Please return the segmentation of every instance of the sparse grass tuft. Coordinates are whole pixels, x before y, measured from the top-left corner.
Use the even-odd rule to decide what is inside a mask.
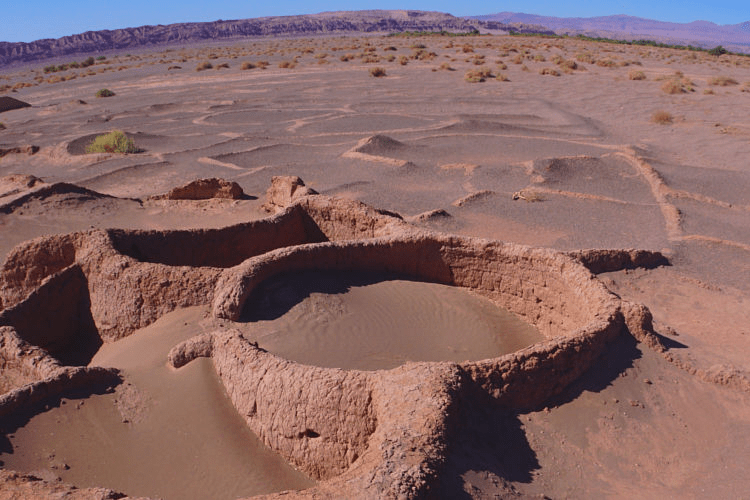
[[[590,64],[594,64],[595,63],[595,59],[593,55],[587,52],[581,52],[583,53],[578,53],[576,56],[576,60],[579,62]]]
[[[86,147],[86,153],[136,153],[140,151],[136,146],[133,140],[127,137],[122,131],[115,130],[106,134],[98,136]]]
[[[547,67],[539,69],[539,74],[542,75],[560,76],[560,72],[553,68]]]
[[[510,81],[508,77],[508,76],[503,73],[498,73],[495,78],[496,78],[496,80],[505,82]]]
[[[634,80],[638,81],[642,80],[646,80],[646,76],[644,72],[639,70],[631,70],[628,76],[630,80]]]
[[[725,76],[717,76],[710,79],[708,83],[713,86],[724,86],[737,85],[738,81],[733,78]]]
[[[212,62],[211,64],[208,60],[200,63],[197,65],[196,70],[198,72],[205,70],[212,69],[213,67]]]
[[[669,112],[662,110],[658,110],[653,113],[651,117],[651,122],[658,124],[665,125],[673,123],[674,118]]]
[[[369,74],[374,77],[382,77],[386,76],[386,69],[382,67],[373,67],[369,69]]]
[[[102,98],[115,96],[116,94],[112,91],[106,88],[104,88],[97,91],[96,96],[98,98]]]

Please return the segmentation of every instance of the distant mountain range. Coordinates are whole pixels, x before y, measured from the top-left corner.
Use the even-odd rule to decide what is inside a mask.
[[[703,20],[685,24],[663,22],[623,15],[588,18],[560,18],[508,12],[467,18],[459,18],[446,13],[404,10],[367,10],[369,11],[331,12],[308,15],[259,18],[239,20],[172,24],[87,32],[55,39],[45,39],[32,42],[0,42],[0,67],[63,57],[142,48],[184,45],[217,40],[234,40],[270,36],[304,36],[355,33],[384,33],[410,31],[439,31],[466,32],[474,30],[498,34],[514,31],[523,33],[578,34],[619,39],[648,39],[666,43],[688,44],[708,48],[721,45],[733,51],[750,53],[750,22],[721,26]]]
[[[498,22],[504,24],[520,23],[541,25],[559,34],[575,35],[580,34],[595,37],[603,37],[624,40],[646,39],[664,43],[687,45],[710,48],[720,45],[732,51],[750,53],[750,21],[729,25],[719,25],[706,21],[696,21],[689,23],[672,23],[624,15],[584,18],[562,18],[510,12],[499,13],[473,17],[478,20]]]

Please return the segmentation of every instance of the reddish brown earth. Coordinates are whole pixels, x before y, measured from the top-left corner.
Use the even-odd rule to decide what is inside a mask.
[[[176,440],[164,450],[206,446],[204,455],[263,461],[272,471],[242,492],[221,485],[255,481],[242,473],[214,479],[212,496],[279,495],[310,498],[671,497],[741,497],[748,488],[748,310],[750,177],[742,160],[750,151],[747,117],[749,66],[742,58],[696,58],[678,51],[507,37],[299,39],[140,57],[141,66],[22,89],[18,97],[35,106],[3,113],[0,147],[39,146],[35,155],[12,152],[0,159],[0,254],[0,349],[3,429],[0,497],[116,498],[118,494],[179,498],[180,469],[144,492],[129,486],[126,461],[112,467],[115,483],[80,476],[103,448],[60,431],[62,442],[40,439],[35,429],[99,429],[96,439],[144,433],[179,414],[210,408],[188,424],[208,429],[213,421],[232,422],[228,445],[208,446],[217,439]],[[445,284],[508,311],[537,331],[519,350],[459,358],[475,341],[466,326],[447,333],[408,331],[426,345],[388,369],[335,368],[322,349],[308,365],[293,361],[293,348],[313,344],[320,325],[345,317],[356,301],[379,308],[368,288],[339,276],[363,276],[390,291],[372,292],[399,298],[399,280],[414,284],[406,298],[372,317],[398,325],[410,309],[426,315],[421,323],[448,324],[447,307],[416,283]],[[79,155],[85,140],[114,128],[125,130],[145,152],[133,155]],[[478,58],[510,81],[466,82]],[[555,58],[589,60],[559,77],[540,74]],[[278,347],[271,318],[300,335],[300,346]],[[378,56],[388,76],[372,78],[357,51]],[[210,51],[230,68],[193,72]],[[661,90],[662,77],[681,79],[687,92],[672,95]],[[304,288],[315,272],[336,276],[328,287]],[[271,60],[268,69],[240,70],[241,60]],[[439,349],[459,353],[439,361],[421,356]],[[269,312],[278,295],[292,319]],[[650,121],[657,109],[671,113],[671,125]],[[93,99],[96,89],[108,86],[118,94],[110,99]],[[83,425],[78,415],[103,416],[94,427]],[[738,84],[713,84],[715,76],[732,77]],[[294,69],[275,67],[299,54]],[[185,70],[166,72],[179,56]],[[632,69],[644,72],[645,81],[628,78]],[[131,457],[148,457],[133,446]],[[348,349],[342,341],[326,349]]]

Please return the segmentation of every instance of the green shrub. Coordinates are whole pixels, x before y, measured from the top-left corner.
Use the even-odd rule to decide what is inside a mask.
[[[79,64],[81,64],[81,67],[87,67],[91,66],[95,64],[95,60],[93,56],[91,56]]]
[[[97,91],[96,96],[98,98],[102,98],[115,96],[116,94],[112,91],[106,88],[104,88]]]
[[[101,55],[96,58],[97,61],[101,61],[106,60],[106,56]]]
[[[720,56],[728,53],[727,49],[724,48],[720,45],[708,51],[709,55]]]
[[[136,146],[133,140],[127,137],[123,131],[115,130],[106,134],[98,136],[86,147],[86,153],[137,153],[140,151]]]

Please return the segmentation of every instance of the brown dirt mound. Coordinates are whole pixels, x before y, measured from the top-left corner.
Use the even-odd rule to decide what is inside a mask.
[[[183,200],[203,200],[215,198],[228,199],[242,199],[246,196],[241,187],[237,183],[218,178],[209,178],[205,179],[198,179],[182,186],[174,188],[166,194],[152,197],[154,199]]]
[[[0,147],[0,158],[10,154],[22,154],[33,155],[37,153],[40,148],[34,145],[26,145],[24,146]]]
[[[11,97],[7,96],[2,96],[0,99],[0,112],[3,112],[27,107],[31,107],[31,104],[27,103]]]

